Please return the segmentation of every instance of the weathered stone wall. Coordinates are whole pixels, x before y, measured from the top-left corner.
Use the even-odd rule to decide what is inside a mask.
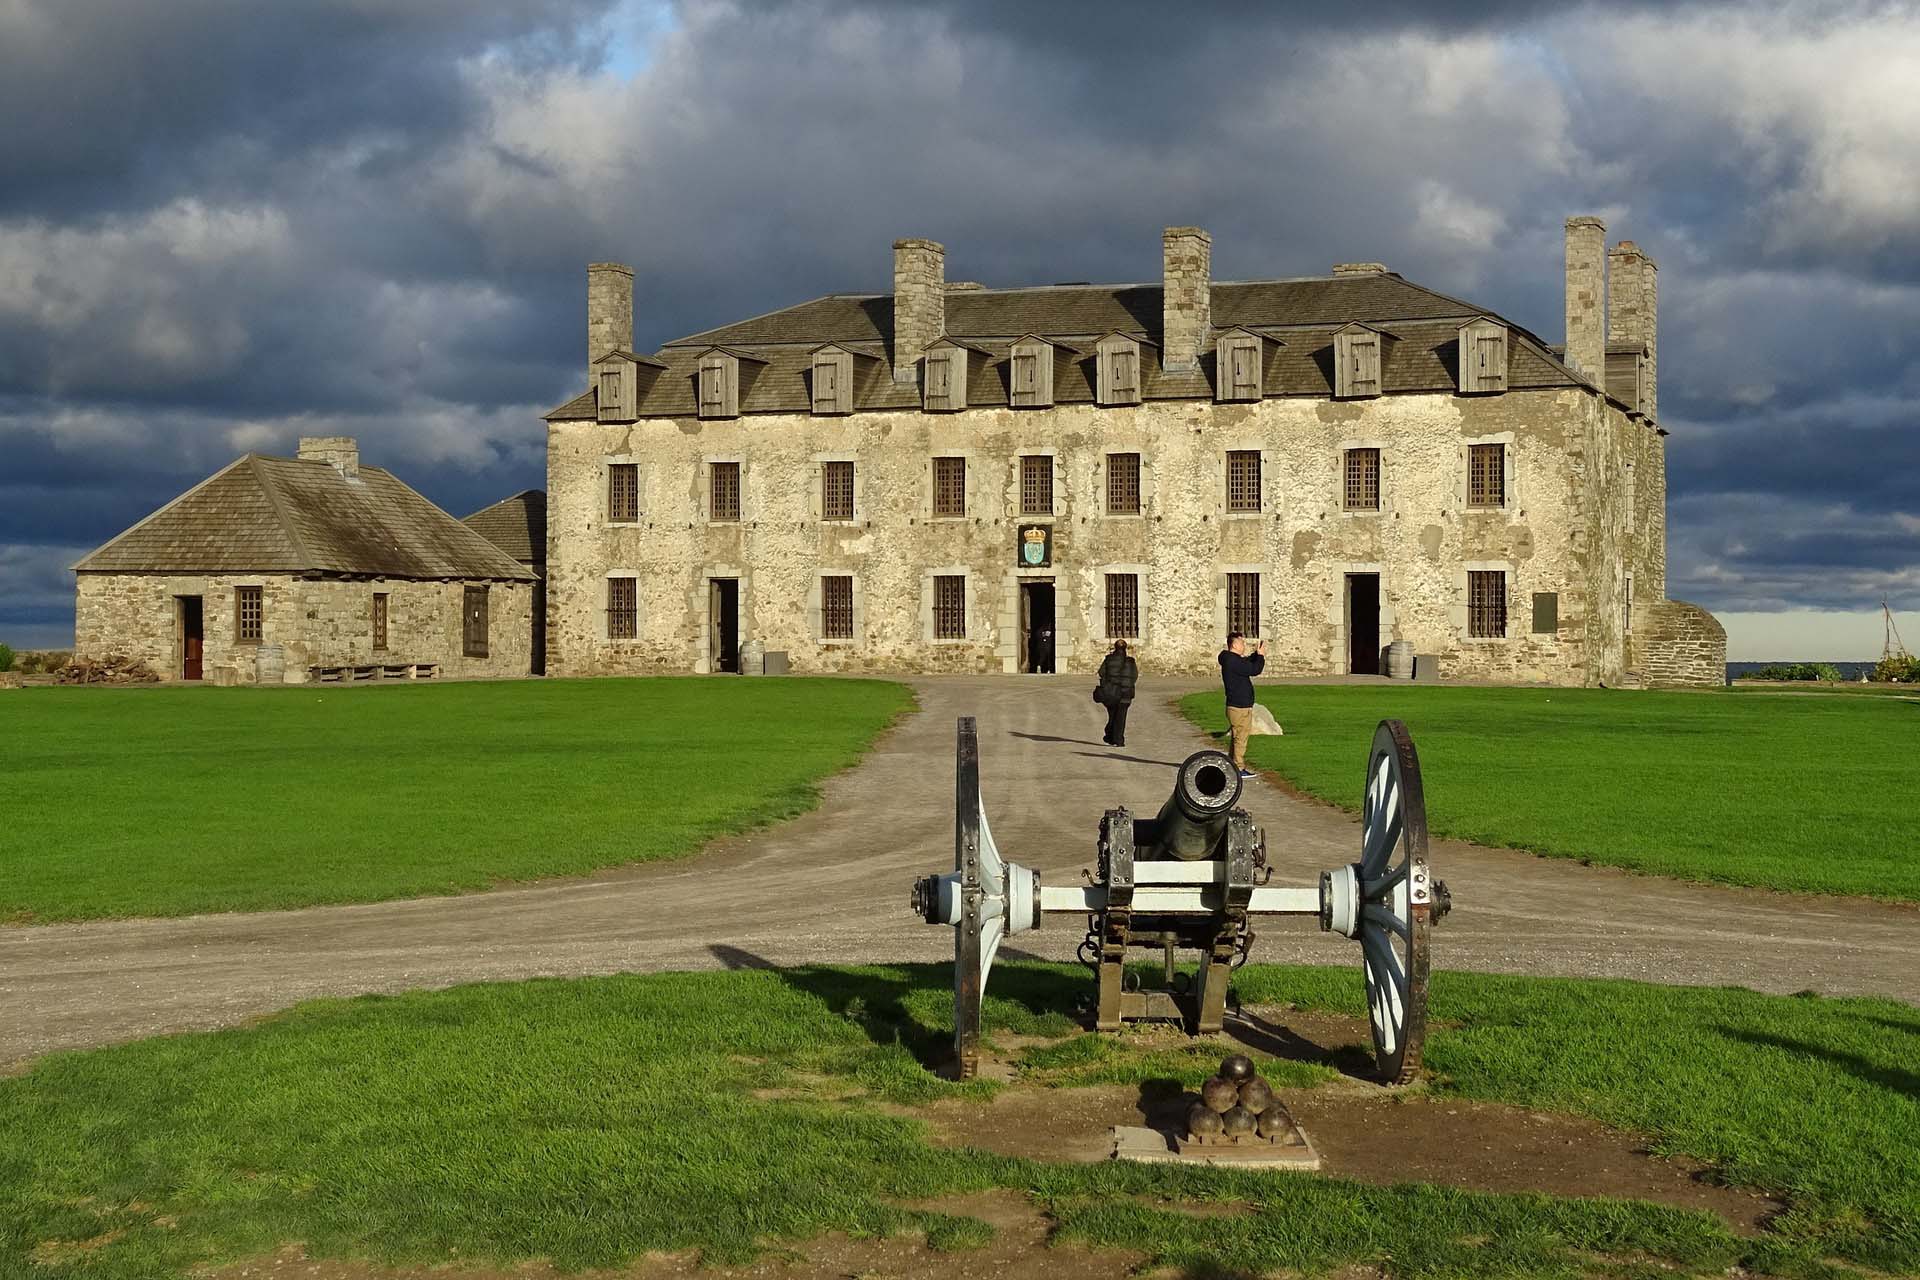
[[[1658,687],[1722,686],[1726,683],[1726,637],[1723,627],[1709,611],[1685,601],[1663,600],[1652,603],[1646,611],[1646,634],[1641,672],[1646,683]]]
[[[736,420],[656,419],[623,426],[561,421],[549,425],[549,672],[562,675],[708,669],[710,578],[738,578],[742,637],[788,653],[795,671],[1014,670],[1018,652],[1019,582],[1033,577],[1055,582],[1060,670],[1091,670],[1105,646],[1105,574],[1142,574],[1140,661],[1145,672],[1210,673],[1225,629],[1227,572],[1259,571],[1271,672],[1310,675],[1347,671],[1346,574],[1381,574],[1381,644],[1405,638],[1452,676],[1591,684],[1620,678],[1625,557],[1633,553],[1636,523],[1622,474],[1644,428],[1584,389],[1479,396],[1409,395],[1353,402],[1279,398],[1250,403],[1154,402],[1131,408],[978,409],[955,414],[756,415]],[[1467,568],[1503,568],[1509,576],[1507,636],[1467,638]],[[1492,512],[1466,508],[1468,444],[1502,442],[1509,452],[1508,505]],[[1355,446],[1382,449],[1382,509],[1343,511],[1343,450]],[[967,575],[968,639],[931,640],[931,578],[944,572]],[[1225,452],[1240,448],[1262,452],[1263,509],[1255,515],[1225,513]],[[830,572],[855,577],[856,640],[819,639],[819,577]],[[1106,454],[1141,454],[1143,515],[1105,514]],[[1055,506],[1052,518],[1019,515],[1020,455],[1055,457]],[[968,458],[967,516],[932,518],[931,458]],[[742,462],[742,520],[728,524],[706,520],[707,463]],[[856,462],[856,520],[820,521],[821,462]],[[607,577],[638,578],[638,638],[607,640]],[[608,525],[607,465],[639,464],[641,520]],[[1016,529],[1027,522],[1052,525],[1053,567],[1016,569]],[[1534,592],[1558,593],[1558,631],[1532,634]]]
[[[139,658],[170,679],[181,679],[184,654],[178,596],[200,596],[203,602],[203,673],[210,683],[216,667],[233,666],[238,684],[255,681],[257,644],[236,641],[236,586],[255,584],[263,588],[262,644],[283,646],[289,678],[297,678],[310,665],[438,663],[443,675],[457,677],[527,676],[531,667],[533,583],[490,583],[489,588],[489,655],[483,659],[463,656],[463,582],[303,579],[284,576],[111,575],[84,573],[77,575],[75,654],[93,659],[120,653]],[[382,652],[372,649],[372,596],[378,591],[389,595],[388,644]]]

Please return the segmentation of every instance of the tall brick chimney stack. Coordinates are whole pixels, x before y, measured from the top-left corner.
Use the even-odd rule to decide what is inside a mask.
[[[354,437],[337,436],[333,437],[300,437],[297,455],[297,460],[325,462],[333,466],[346,478],[357,479],[359,471],[357,441]]]
[[[588,322],[587,359],[589,385],[593,379],[592,363],[610,352],[631,349],[633,326],[633,270],[626,265],[610,262],[588,264],[587,318]]]
[[[914,383],[917,377],[916,364],[928,345],[945,335],[944,246],[929,239],[910,238],[894,241],[894,296],[892,372],[895,383]]]
[[[1188,372],[1198,368],[1211,326],[1210,235],[1203,229],[1195,227],[1168,227],[1163,230],[1163,319],[1161,357],[1165,370]]]
[[[1657,265],[1633,241],[1621,241],[1608,252],[1609,305],[1608,310],[1608,341],[1644,345],[1648,352],[1641,410],[1657,422]]]
[[[1565,306],[1566,322],[1565,355],[1567,362],[1594,384],[1604,386],[1606,333],[1606,271],[1605,228],[1601,219],[1591,216],[1568,217],[1565,224]]]

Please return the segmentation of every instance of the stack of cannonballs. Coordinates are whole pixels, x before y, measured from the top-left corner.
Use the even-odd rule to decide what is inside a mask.
[[[1266,1081],[1256,1073],[1248,1056],[1236,1054],[1223,1059],[1218,1073],[1201,1086],[1201,1101],[1192,1106],[1187,1117],[1189,1139],[1201,1144],[1226,1140],[1237,1143],[1255,1139],[1280,1140],[1291,1130],[1291,1120]]]

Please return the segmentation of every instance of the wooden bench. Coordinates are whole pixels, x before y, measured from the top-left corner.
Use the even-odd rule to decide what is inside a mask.
[[[316,664],[308,666],[309,680],[314,683],[343,684],[402,679],[416,680],[438,678],[438,663],[388,663],[373,664],[342,664],[338,665]]]

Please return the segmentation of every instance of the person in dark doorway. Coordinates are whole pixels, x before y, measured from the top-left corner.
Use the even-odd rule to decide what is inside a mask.
[[[1134,696],[1138,675],[1137,663],[1128,651],[1125,640],[1116,640],[1110,653],[1106,655],[1099,669],[1099,700],[1107,709],[1108,721],[1103,740],[1110,746],[1124,747],[1126,722],[1129,708]]]
[[[1254,693],[1252,681],[1264,668],[1264,640],[1260,640],[1250,653],[1246,638],[1241,632],[1235,631],[1229,634],[1226,648],[1217,656],[1223,678],[1227,716],[1232,738],[1231,756],[1241,779],[1255,776],[1246,766],[1246,748],[1251,733]]]
[[[1039,673],[1052,674],[1055,670],[1055,635],[1053,629],[1042,629],[1039,633],[1036,658],[1036,669]]]

